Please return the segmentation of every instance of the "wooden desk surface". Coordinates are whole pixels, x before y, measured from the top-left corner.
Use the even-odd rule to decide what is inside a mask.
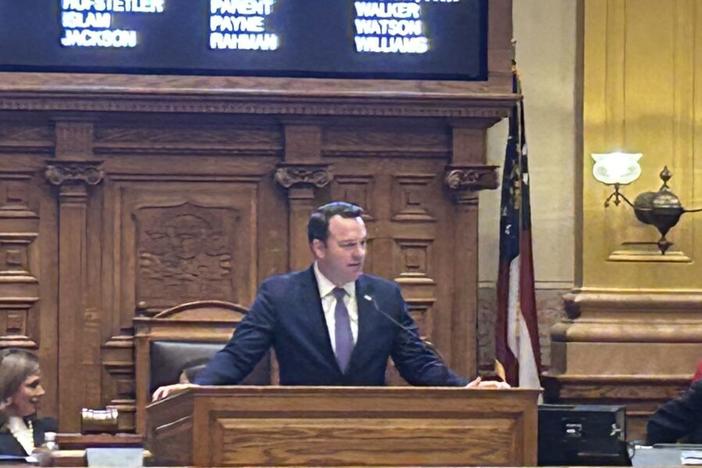
[[[140,435],[123,433],[117,434],[91,434],[69,433],[59,433],[57,436],[57,442],[60,448],[52,454],[53,458],[52,462],[52,466],[63,467],[82,467],[87,465],[86,448],[120,448],[143,447],[144,438]],[[151,455],[146,451],[143,458],[147,460]]]
[[[87,466],[86,450],[57,450],[52,455],[52,461],[51,466],[60,467],[83,467]]]
[[[90,447],[143,447],[144,443],[144,437],[137,434],[122,433],[114,434],[91,434],[69,433],[57,433],[57,443],[61,450],[67,450],[84,449]]]

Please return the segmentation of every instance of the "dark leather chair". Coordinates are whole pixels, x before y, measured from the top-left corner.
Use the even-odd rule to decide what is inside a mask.
[[[136,424],[137,432],[143,434],[145,429],[145,407],[150,401],[152,392],[160,386],[178,383],[184,370],[193,379],[193,371],[200,370],[213,354],[223,347],[247,312],[243,306],[222,301],[197,301],[179,305],[163,311],[151,317],[134,317],[135,335],[136,412]],[[243,383],[250,385],[267,385],[271,383],[271,373],[270,356],[266,355]]]

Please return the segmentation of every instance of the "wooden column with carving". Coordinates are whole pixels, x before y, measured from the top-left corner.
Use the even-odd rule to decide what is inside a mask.
[[[321,162],[321,131],[318,125],[290,125],[285,126],[285,145],[284,154],[285,162],[279,164],[275,174],[276,182],[288,191],[289,211],[288,237],[289,243],[289,266],[291,270],[299,270],[307,267],[310,262],[310,255],[306,228],[310,213],[316,206],[316,190],[327,186],[332,179],[331,171],[328,164]]]
[[[452,329],[451,356],[451,365],[458,372],[467,376],[475,376],[477,372],[477,350],[475,345],[477,336],[478,232],[478,191],[485,189],[496,189],[498,185],[496,166],[489,166],[482,164],[485,160],[485,129],[475,128],[453,127],[453,148],[452,163],[446,167],[445,183],[452,194],[454,205],[453,218],[454,248],[455,256],[453,278],[453,308],[451,318]]]
[[[59,272],[58,307],[58,394],[59,408],[58,413],[59,425],[64,432],[75,432],[80,430],[80,407],[100,404],[100,378],[101,374],[100,341],[98,330],[99,318],[94,308],[89,307],[88,292],[88,253],[87,230],[89,186],[98,185],[104,179],[99,161],[90,161],[92,140],[92,124],[83,122],[57,122],[56,127],[56,159],[47,163],[45,175],[49,183],[58,187],[59,217],[59,247],[58,268]]]

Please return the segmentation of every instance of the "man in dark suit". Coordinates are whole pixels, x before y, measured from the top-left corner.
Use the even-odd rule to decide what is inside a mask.
[[[311,215],[308,225],[308,240],[315,262],[309,269],[270,278],[263,282],[253,305],[227,345],[216,354],[194,383],[204,385],[225,385],[240,383],[272,345],[275,350],[280,369],[280,383],[284,385],[346,385],[361,386],[384,385],[388,356],[392,359],[403,378],[413,385],[507,387],[500,382],[481,382],[479,378],[471,382],[451,371],[419,336],[397,284],[379,277],[363,274],[367,235],[360,207],[344,202],[333,202],[319,208]],[[176,385],[158,389],[154,394],[154,401],[185,386]]]

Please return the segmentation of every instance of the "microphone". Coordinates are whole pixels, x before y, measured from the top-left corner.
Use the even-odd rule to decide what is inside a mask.
[[[441,354],[434,345],[434,344],[424,339],[414,330],[401,323],[379,307],[374,297],[368,294],[364,294],[363,298],[372,304],[374,309],[406,333],[407,335],[405,338],[409,343],[410,337],[415,337],[443,362],[444,362],[443,356]]]
[[[410,335],[414,335],[414,330],[413,330],[406,326],[401,323],[389,314],[381,309],[380,309],[375,300],[371,295],[365,294],[363,297],[365,300],[371,302],[375,310],[397,326],[403,330]]]

